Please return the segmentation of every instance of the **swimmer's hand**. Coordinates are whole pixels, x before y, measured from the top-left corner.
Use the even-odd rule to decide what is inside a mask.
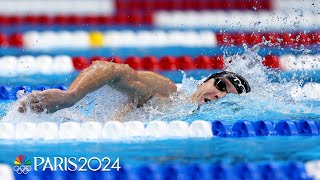
[[[31,111],[38,113],[42,112],[51,113],[58,111],[58,110],[72,106],[74,103],[72,95],[66,91],[64,91],[56,89],[52,89],[39,92],[41,91],[34,92],[21,99],[19,103],[18,111],[22,113],[26,112],[26,110],[30,108]]]

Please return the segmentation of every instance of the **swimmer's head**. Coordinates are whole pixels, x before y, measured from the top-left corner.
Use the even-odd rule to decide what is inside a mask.
[[[199,105],[203,104],[210,101],[219,99],[227,95],[227,93],[234,93],[236,94],[247,93],[251,91],[249,84],[244,77],[243,77],[238,74],[232,72],[224,71],[222,72],[213,74],[208,77],[198,88],[194,93],[192,96],[192,101],[197,101]]]

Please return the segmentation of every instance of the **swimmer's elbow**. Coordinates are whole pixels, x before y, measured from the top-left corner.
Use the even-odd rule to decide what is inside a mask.
[[[133,76],[135,74],[135,70],[130,67],[129,65],[125,64],[119,64],[111,62],[101,61],[93,61],[95,62],[91,65],[92,67],[93,68],[98,70],[99,69],[103,71],[104,73],[102,74],[108,75],[113,74],[111,75],[115,76],[113,77],[118,79],[118,78],[122,79],[129,76]]]
[[[161,92],[164,92],[163,96],[167,97],[171,96],[169,95],[175,92],[177,92],[177,86],[171,81],[169,81],[167,86],[163,87],[163,91]]]
[[[136,71],[128,65],[126,64],[116,64],[114,68],[115,72],[118,76],[118,78],[123,79],[127,78],[127,79],[131,78],[135,78],[137,75]]]
[[[177,92],[177,86],[175,84],[175,82],[174,84],[171,80],[169,83],[169,87],[168,90],[169,88],[169,93],[172,93]]]

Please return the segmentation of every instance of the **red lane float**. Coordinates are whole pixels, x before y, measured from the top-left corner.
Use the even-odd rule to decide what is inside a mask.
[[[21,18],[23,18],[21,23],[24,23],[34,25],[40,24],[47,25],[52,25],[54,23],[52,18],[48,17],[50,16],[42,15],[36,15],[38,16],[33,15],[29,15],[27,16]]]
[[[264,64],[262,65],[272,68],[278,68],[279,70],[280,66],[279,59],[277,56],[271,55],[267,55],[264,59],[262,63]]]
[[[216,34],[216,36],[218,45],[222,46],[235,45],[239,45],[246,44],[251,46],[264,42],[268,42],[265,44],[269,46],[272,45],[290,46],[305,45],[315,45],[320,43],[320,34],[317,32],[308,32],[310,33],[300,32],[292,33],[288,32],[284,32],[278,33],[272,32],[256,33],[258,32],[246,33],[239,32],[233,33],[229,33],[223,32]]]
[[[294,44],[294,39],[291,33],[285,32],[284,32],[280,34],[280,39],[279,37],[280,44],[286,46],[290,46]]]
[[[112,57],[94,56],[87,59],[87,58],[79,56],[71,58],[71,57],[62,55],[53,57],[44,55],[35,57],[26,55],[21,57],[9,56],[0,57],[2,68],[3,66],[0,76],[6,76],[11,77],[23,75],[38,74],[36,73],[45,74],[63,74],[70,73],[76,70],[80,71],[87,67],[94,61],[110,61],[119,63],[123,62],[121,58],[116,56]],[[212,56],[206,56],[202,55],[193,58],[189,56],[182,56],[176,57],[170,56],[166,56],[159,58],[152,56],[139,57],[135,56],[130,56],[125,59],[124,63],[127,64],[134,69],[141,70],[150,70],[152,71],[165,70],[169,71],[174,70],[215,69],[223,69],[225,66],[225,60],[222,55]],[[279,56],[271,55],[267,55],[263,60],[262,64],[270,68],[276,68],[284,71],[311,70],[320,69],[320,55],[300,55],[296,56],[288,54]]]
[[[181,57],[177,57],[177,61],[178,69],[185,70],[190,70],[195,69],[195,66],[193,61],[191,57],[189,56],[179,56]]]
[[[57,15],[53,16],[47,15],[16,15],[12,16],[0,15],[0,25],[18,25],[22,24],[39,25],[104,25],[108,24],[121,25],[132,25],[149,24],[149,25],[153,23],[153,15],[151,12],[131,11],[130,12],[126,11],[118,11],[113,16],[91,15],[86,16],[72,15]]]
[[[143,57],[142,60],[143,67],[145,70],[156,71],[160,70],[160,66],[158,61],[156,57],[152,56],[145,56],[147,57]]]
[[[89,64],[85,57],[77,56],[79,57],[72,57],[72,61],[75,69],[79,71],[84,69],[89,66]]]
[[[299,32],[299,33],[294,34],[294,39],[296,42],[296,43],[304,45],[306,45],[310,44],[311,40],[310,36],[307,34],[303,32]]]
[[[133,10],[148,11],[152,10],[153,11],[164,10],[168,11],[181,10],[213,10],[217,9],[226,10],[234,9],[243,10],[270,10],[272,6],[270,0],[212,0],[197,0],[199,1],[191,0],[146,0],[116,0],[116,9],[119,11],[129,11]]]
[[[9,46],[8,39],[6,35],[1,33],[0,36],[0,47],[8,47]]]
[[[121,57],[117,56],[114,56],[106,58],[106,61],[115,62],[113,63],[123,64],[123,59],[122,61]]]
[[[202,55],[194,58],[187,56],[181,56],[177,57],[171,56],[165,56],[158,58],[154,56],[147,56],[143,57],[131,56],[127,57],[124,61],[118,56],[109,57],[97,56],[90,57],[88,60],[84,57],[78,56],[72,58],[73,65],[76,70],[82,70],[88,66],[95,61],[109,61],[122,64],[123,63],[128,64],[132,68],[138,70],[146,70],[153,71],[166,70],[168,71],[181,69],[182,70],[205,69],[224,69],[224,59],[222,55],[216,56],[206,56]]]
[[[198,56],[194,59],[194,63],[197,69],[212,69],[212,63],[210,57],[201,55],[202,56]]]
[[[263,33],[262,36],[264,42],[268,42],[268,45],[274,45],[278,43],[279,36],[277,36],[279,35],[273,32],[266,32],[268,33]]]
[[[224,46],[225,45],[229,45],[233,44],[234,40],[232,38],[231,34],[227,33],[218,33],[217,35],[216,33],[216,37],[217,39],[218,45]]]
[[[182,70],[205,69],[222,69],[225,67],[225,63],[223,55],[209,56],[201,55],[194,58],[187,56],[181,56],[177,57],[171,56],[164,56],[159,58],[159,59],[154,56],[147,56],[143,57],[131,56],[127,57],[124,61],[120,57],[116,56],[109,57],[97,56],[90,57],[88,61],[85,57],[77,56],[79,57],[73,57],[72,59],[75,70],[82,70],[87,67],[94,61],[109,61],[122,64],[123,63],[127,64],[134,69],[139,70],[146,70],[153,71],[166,70],[168,71],[181,69]],[[262,62],[264,66],[271,68],[275,68],[280,69],[279,57],[274,55],[267,55]]]
[[[310,34],[311,44],[318,44],[320,41],[320,33],[316,32],[313,32]]]
[[[164,56],[160,58],[160,66],[162,70],[176,70],[178,69],[177,64],[176,58],[172,56]]]
[[[237,46],[237,45],[241,45],[245,43],[246,41],[246,35],[244,33],[238,32],[239,33],[235,33],[231,34],[231,37],[233,41],[233,44]]]
[[[9,45],[13,47],[15,47],[22,48],[24,45],[23,35],[20,33],[14,33],[10,35],[8,39]]]
[[[245,35],[245,40],[248,45],[252,46],[256,44],[262,43],[262,38],[260,34],[255,32],[251,33],[249,33]]]
[[[211,57],[211,62],[213,70],[214,69],[223,69],[224,67],[224,63],[225,65],[224,61],[224,57],[221,55],[217,56],[215,56]]]
[[[141,58],[134,56],[130,56],[125,59],[125,64],[127,64],[132,68],[136,70],[144,69],[143,68],[143,66]]]

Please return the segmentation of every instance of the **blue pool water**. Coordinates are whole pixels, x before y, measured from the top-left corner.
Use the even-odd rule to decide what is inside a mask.
[[[303,119],[316,120],[320,120],[320,100],[318,99],[293,101],[290,97],[286,98],[283,94],[273,99],[272,95],[263,97],[261,94],[266,93],[264,92],[253,95],[240,96],[233,94],[229,94],[224,98],[215,103],[205,105],[199,110],[192,109],[192,104],[189,111],[181,111],[181,114],[175,113],[173,117],[163,116],[158,120],[184,120],[190,122],[201,119],[210,121],[217,120],[226,120],[229,122],[234,122],[237,120],[248,120],[252,121],[261,120],[270,120],[274,121],[283,120],[298,120]],[[60,84],[68,86],[76,76],[77,72],[70,75],[47,76],[41,75],[26,77],[21,77],[8,79],[4,78],[0,79],[0,84],[6,84],[11,86],[26,85],[37,87],[39,84],[49,86]],[[297,88],[301,84],[306,84],[310,82],[320,82],[320,71],[316,70],[315,71],[295,72],[282,72],[276,75],[268,75],[268,81],[273,81],[274,82],[269,84],[278,84],[279,81],[290,80],[294,77],[300,83],[293,83],[286,89],[288,87],[279,87],[278,91],[288,91],[292,86]],[[201,70],[195,70],[186,72],[176,71],[159,72],[168,77],[177,83],[181,83],[184,79],[185,86],[190,87],[189,82],[190,79],[200,80],[217,71]],[[13,101],[0,101],[0,117],[4,117],[9,110]],[[97,94],[95,99],[111,98],[107,96],[108,92],[103,94]],[[175,111],[182,107],[180,102],[175,108],[171,108]],[[112,106],[112,103],[105,101],[107,106]],[[92,108],[93,101],[88,107]],[[270,87],[261,87],[265,89]],[[186,109],[188,105],[184,107]]]
[[[83,156],[90,157],[94,156],[101,157],[108,156],[112,158],[120,157],[122,162],[130,164],[180,162],[184,163],[195,162],[203,162],[207,163],[220,161],[233,163],[242,162],[289,161],[304,161],[320,159],[320,137],[298,136],[287,137],[281,136],[272,136],[270,137],[230,138],[206,138],[170,140],[151,140],[139,139],[123,142],[110,142],[105,140],[91,141],[64,141],[58,140],[54,141],[28,140],[0,140],[0,163],[11,163],[18,154],[23,154],[29,157],[40,156],[73,156],[78,157]],[[157,119],[165,121],[180,120],[191,122],[199,119],[208,121],[223,120],[231,123],[237,120],[247,120],[251,121],[262,120],[270,120],[274,121],[307,119],[316,121],[320,121],[320,99],[310,99],[300,95],[294,98],[290,94],[290,89],[297,88],[310,82],[319,83],[319,71],[299,72],[292,72],[284,73],[267,71],[258,64],[254,65],[250,64],[250,68],[238,63],[236,67],[229,70],[241,73],[252,82],[252,93],[244,95],[229,94],[223,99],[205,105],[198,110],[196,106],[183,100],[189,94],[193,91],[203,78],[214,71],[191,71],[183,73],[179,71],[171,72],[162,72],[162,74],[171,78],[177,83],[182,83],[181,94],[174,97],[173,104],[161,110],[155,106],[156,102],[152,102],[147,107],[151,107],[151,111],[135,111],[131,116],[137,119],[141,116],[144,122]],[[100,116],[93,116],[106,107],[112,108],[112,98],[120,98],[118,94],[109,89],[109,94],[98,92],[89,97],[93,100],[70,110],[74,114],[82,114],[101,122]],[[10,85],[50,85],[63,84],[68,85],[77,74],[46,77],[42,76],[22,77],[7,79],[1,79],[1,84]],[[36,117],[29,114],[25,115],[11,116],[18,114],[12,110],[12,102],[2,101],[0,103],[2,120],[21,121],[34,121],[38,122],[42,120],[59,122],[73,119],[62,117],[68,115],[64,112],[57,115],[41,115]]]
[[[23,154],[29,157],[38,157],[36,156],[49,157],[59,156],[66,157],[103,157],[107,156],[114,160],[119,156],[122,163],[135,165],[146,163],[167,163],[171,162],[192,163],[198,162],[207,163],[216,162],[239,163],[244,162],[295,161],[306,161],[320,159],[320,141],[319,137],[309,137],[301,136],[283,137],[275,136],[273,137],[232,138],[193,139],[173,140],[129,142],[114,143],[114,142],[60,142],[42,142],[24,141],[18,142],[0,141],[0,152],[3,156],[0,157],[0,162],[11,164],[17,155]]]

